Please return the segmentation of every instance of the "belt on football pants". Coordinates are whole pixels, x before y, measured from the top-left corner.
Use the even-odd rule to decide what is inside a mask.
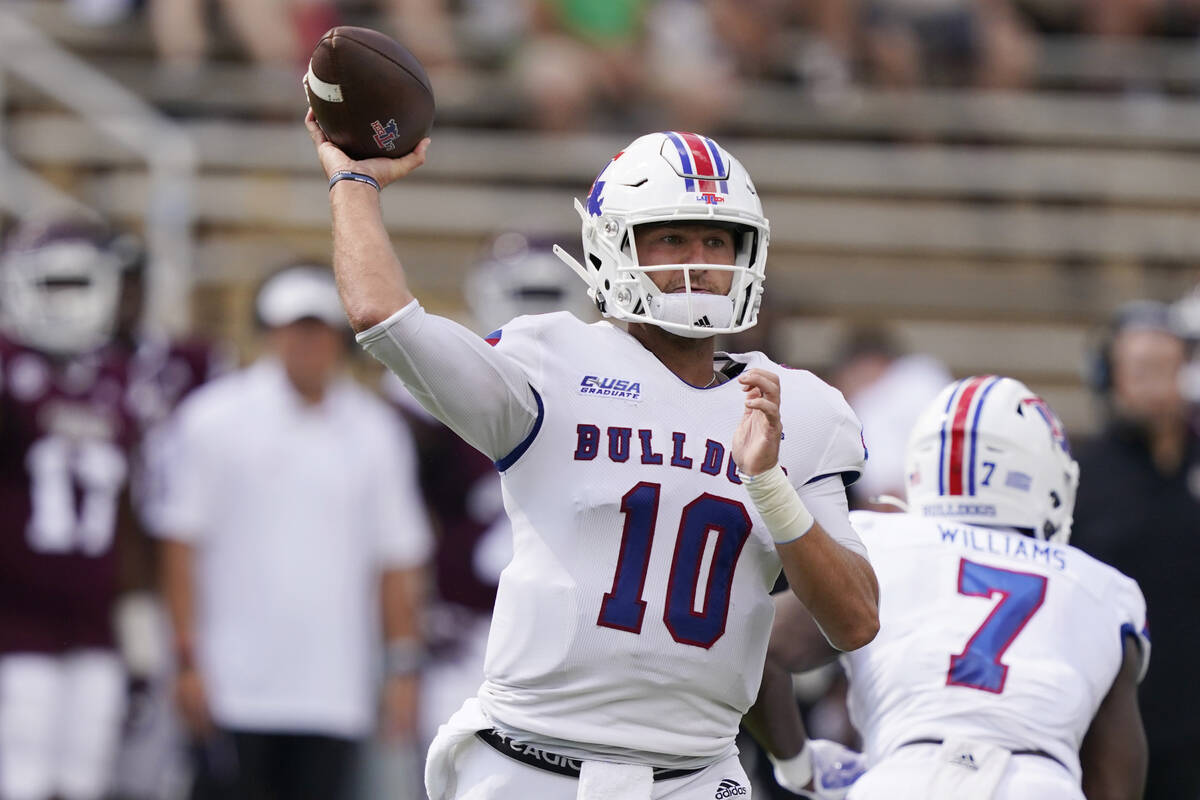
[[[1021,749],[1019,750],[1010,750],[1011,755],[1016,756],[1036,756],[1045,758],[1053,761],[1066,769],[1066,765],[1053,755],[1041,749]],[[899,747],[903,748],[911,745],[924,744],[939,745],[943,744],[944,739],[928,738],[915,739],[902,743]]]
[[[502,754],[514,760],[532,767],[564,776],[579,779],[582,760],[554,753],[532,745],[517,742],[493,729],[476,731],[476,737]],[[684,769],[657,768],[653,769],[654,781],[686,777],[699,772],[704,768]]]

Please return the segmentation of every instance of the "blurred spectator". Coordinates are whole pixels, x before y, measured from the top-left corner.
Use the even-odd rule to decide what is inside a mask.
[[[386,4],[391,34],[404,44],[432,74],[456,68],[459,58],[452,16],[449,12],[447,0],[387,0]],[[315,31],[303,41],[310,52],[323,31]]]
[[[423,748],[429,745],[438,728],[483,684],[484,654],[499,575],[512,556],[511,525],[503,507],[499,474],[494,463],[423,409],[391,371],[384,373],[383,390],[412,425],[420,457],[422,487],[436,532],[432,597],[425,618],[430,655],[422,675],[419,732]],[[584,285],[549,249],[549,245],[510,231],[493,239],[486,255],[472,268],[463,285],[470,316],[469,326],[483,336],[521,315],[569,311],[588,322],[596,318],[595,305],[587,298]]]
[[[894,511],[894,506],[876,502],[876,498],[886,495],[903,499],[905,482],[904,461],[908,436],[919,414],[952,378],[945,366],[933,356],[922,354],[905,355],[889,332],[877,327],[862,327],[851,332],[842,346],[831,375],[831,383],[841,391],[862,422],[869,455],[863,476],[850,489],[852,507]]]
[[[248,59],[264,67],[292,71],[305,64],[319,38],[331,28],[342,23],[342,13],[335,0],[220,0],[223,21],[243,49]],[[213,27],[208,13],[209,5],[205,0],[149,0],[149,16],[153,35],[160,58],[178,75],[193,72],[208,58]],[[388,32],[404,43],[429,70],[437,70],[454,64],[457,58],[452,21],[447,8],[447,0],[380,0],[380,9],[387,20]],[[75,0],[80,3],[109,3],[117,0]]]
[[[596,110],[626,125],[631,113],[652,113],[655,125],[707,131],[732,109],[736,96],[735,63],[713,18],[715,3],[705,0],[534,0],[530,41],[522,47],[514,66],[516,79],[532,108],[534,125],[545,130],[578,130],[596,122],[592,115]]]
[[[256,300],[257,315],[268,332],[271,353],[248,368],[205,385],[181,405],[162,521],[165,536],[163,578],[175,634],[178,667],[177,696],[181,711],[196,740],[197,770],[193,798],[283,798],[332,800],[349,796],[359,743],[375,727],[376,655],[380,622],[386,637],[382,725],[392,736],[411,740],[415,724],[417,679],[424,649],[417,632],[421,567],[429,547],[408,436],[384,404],[341,373],[350,337],[331,274],[321,267],[296,266],[277,273],[263,285]]]
[[[732,4],[726,0],[659,0],[648,10],[645,55],[645,92],[650,105],[664,109],[663,126],[706,132],[718,128],[725,117],[735,110],[739,89],[739,54],[742,62],[759,66],[752,54],[765,58],[769,51],[762,39],[754,49],[747,40],[770,29],[768,25],[755,25],[765,16],[756,13],[761,3],[745,1]],[[740,53],[733,48],[742,45]],[[741,33],[741,40],[732,37]]]
[[[637,43],[648,1],[643,0],[534,0],[531,39],[522,49],[515,65],[516,79],[531,103],[534,125],[545,130],[567,130],[587,127],[590,110],[599,102],[611,107],[631,96],[642,78],[642,65]]]
[[[1034,42],[1019,12],[1010,0],[816,0],[811,7],[811,19],[819,40],[811,62],[801,60],[802,70],[821,75],[831,70],[816,63],[836,59],[847,62],[861,51],[873,82],[887,87],[908,88],[928,83],[977,86],[985,88],[1014,88],[1026,85],[1034,64]]]
[[[1193,420],[1200,423],[1200,347],[1197,346],[1200,341],[1200,287],[1199,285],[1172,306],[1173,327],[1185,338],[1189,346],[1191,357],[1185,369],[1182,381],[1182,391],[1186,400],[1191,404]]]
[[[220,0],[225,20],[251,60],[265,66],[293,70],[306,54],[299,39],[296,25],[293,18],[294,0]],[[208,56],[210,28],[207,12],[208,4],[203,0],[150,0],[149,11],[151,28],[159,55],[168,68],[180,73],[199,68]]]
[[[99,800],[108,790],[125,702],[125,677],[111,620],[118,589],[118,552],[129,529],[120,515],[138,430],[123,401],[130,382],[126,355],[112,346],[122,272],[130,256],[110,230],[93,222],[71,219],[24,227],[14,234],[0,261],[0,516],[4,519],[0,545],[0,797],[27,800]]]
[[[788,36],[801,21],[801,7],[790,0],[706,0],[713,31],[734,60],[738,75],[754,78],[789,78],[795,41]]]
[[[1078,448],[1081,479],[1071,542],[1137,580],[1145,591],[1155,661],[1140,689],[1141,707],[1150,749],[1150,766],[1145,800],[1176,800],[1200,796],[1200,761],[1196,757],[1200,733],[1200,683],[1194,679],[1194,666],[1200,655],[1200,626],[1195,611],[1200,605],[1200,587],[1194,567],[1200,560],[1200,440],[1188,424],[1186,404],[1180,390],[1180,377],[1186,358],[1185,342],[1170,325],[1168,306],[1144,300],[1119,308],[1108,329],[1093,368],[1093,385],[1105,404],[1109,418],[1100,436]]]
[[[1108,40],[1115,40],[1156,35],[1195,35],[1200,24],[1200,4],[1193,0],[1087,0],[1080,4],[1083,32]]]

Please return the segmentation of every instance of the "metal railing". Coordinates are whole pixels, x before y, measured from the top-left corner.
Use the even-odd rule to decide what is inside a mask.
[[[11,74],[81,116],[89,126],[116,141],[146,161],[150,186],[145,199],[144,232],[148,256],[146,319],[167,330],[178,331],[188,326],[193,247],[193,194],[198,161],[197,148],[187,132],[142,99],[59,46],[22,16],[16,4],[0,9],[0,117],[4,114],[4,79]],[[20,218],[63,211],[105,213],[103,198],[88,203],[72,197],[21,165],[4,147],[3,122],[0,118],[0,204]]]

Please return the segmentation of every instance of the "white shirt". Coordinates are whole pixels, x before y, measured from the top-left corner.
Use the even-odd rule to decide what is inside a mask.
[[[1074,547],[1041,541],[1021,534],[904,514],[853,512],[852,519],[869,550],[880,587],[880,633],[869,645],[841,657],[850,677],[849,711],[873,765],[914,739],[968,737],[1011,749],[1040,749],[1050,753],[1080,778],[1079,747],[1102,700],[1107,694],[1122,665],[1124,634],[1134,635],[1141,645],[1143,674],[1150,655],[1144,599],[1136,582]]]
[[[497,461],[514,538],[514,557],[501,575],[479,701],[498,726],[567,754],[586,753],[663,766],[699,765],[729,753],[741,718],[756,696],[773,612],[768,593],[782,567],[774,543],[737,477],[730,455],[732,438],[743,413],[743,391],[736,381],[704,389],[685,384],[626,331],[605,322],[588,325],[565,313],[518,318],[490,337],[495,348],[412,305],[359,337],[371,352],[399,373],[424,405]],[[782,368],[759,353],[727,355],[727,360],[777,372],[782,382],[784,433],[780,457],[792,480],[822,525],[850,549],[865,552],[849,524],[842,478],[858,477],[864,456],[859,423],[838,393],[810,373]]]
[[[200,388],[183,403],[176,421],[179,449],[170,468],[164,512],[165,534],[196,546],[198,658],[215,718],[223,726],[245,729],[322,732],[351,737],[365,735],[373,725],[376,647],[380,635],[379,576],[384,569],[417,566],[428,557],[430,536],[417,485],[411,439],[394,412],[347,377],[336,381],[319,405],[306,405],[292,387],[279,363],[269,359]]]
[[[863,431],[871,450],[863,475],[853,488],[859,498],[868,499],[885,493],[902,494],[905,483],[904,459],[907,449],[907,441],[914,424],[924,409],[953,378],[939,361],[929,355],[911,355],[899,358],[890,364],[879,379],[847,399],[863,424]]]

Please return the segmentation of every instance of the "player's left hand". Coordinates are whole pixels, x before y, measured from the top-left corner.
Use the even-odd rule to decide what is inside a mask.
[[[418,690],[420,683],[416,674],[393,676],[387,679],[383,689],[381,731],[385,739],[393,742],[406,743],[415,741],[416,737]]]
[[[758,475],[774,467],[778,461],[779,448],[782,432],[780,413],[780,382],[777,374],[755,368],[744,370],[738,379],[745,393],[745,410],[741,421],[734,435],[732,446],[732,456],[740,471],[748,475]]]

